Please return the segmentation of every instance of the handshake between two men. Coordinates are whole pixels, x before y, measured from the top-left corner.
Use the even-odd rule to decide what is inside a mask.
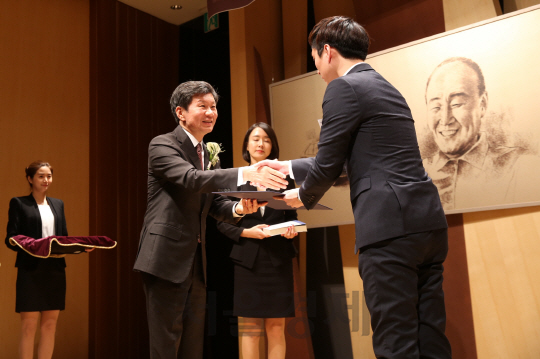
[[[287,186],[286,176],[290,174],[290,161],[264,160],[245,168],[243,173],[245,181],[250,181],[253,186],[266,189],[267,188],[278,190],[285,189]],[[295,208],[303,207],[303,205],[298,196],[299,188],[294,189],[283,192],[286,196],[274,197],[277,200],[283,200],[289,206]],[[256,211],[258,207],[266,205],[266,202],[258,204],[256,200],[248,200],[241,203],[245,208],[254,211]],[[249,214],[253,212],[245,212]]]

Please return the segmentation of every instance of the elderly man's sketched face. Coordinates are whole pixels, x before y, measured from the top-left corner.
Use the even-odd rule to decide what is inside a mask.
[[[433,133],[435,141],[441,151],[451,158],[459,157],[464,154],[478,141],[481,122],[487,108],[487,93],[479,94],[478,87],[478,77],[475,71],[461,62],[456,61],[443,65],[434,72],[426,92],[426,96],[428,116],[428,127]]]

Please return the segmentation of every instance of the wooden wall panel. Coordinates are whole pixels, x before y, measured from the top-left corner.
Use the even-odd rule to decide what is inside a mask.
[[[503,4],[504,6],[504,13],[508,13],[514,11],[524,9],[524,8],[540,4],[540,0],[504,0]]]
[[[312,61],[307,52],[308,46],[307,39],[308,35],[307,24],[308,0],[282,0],[283,36],[284,77],[285,79],[300,75],[307,72],[307,61]]]
[[[250,125],[259,121],[266,122],[269,109],[269,100],[267,94],[269,85],[273,82],[284,80],[282,9],[280,0],[260,0],[252,3],[247,7],[229,12],[231,86],[234,158],[234,166],[241,166],[245,164],[241,154],[241,146],[245,132]]]
[[[441,0],[388,0],[383,2],[375,0],[368,1],[364,0],[355,0],[356,20],[366,28],[371,38],[371,42],[369,54],[437,34],[445,31],[444,14]]]
[[[335,1],[319,0],[310,0],[313,2],[313,6],[315,18],[315,23],[317,23],[321,20],[327,17],[338,15],[354,18],[356,14],[355,9],[354,0],[339,0]],[[308,29],[308,34],[310,30],[312,29]]]
[[[23,169],[31,162],[38,159],[48,160],[54,166],[54,180],[48,195],[64,200],[68,231],[73,235],[88,235],[88,227],[89,117],[89,39],[89,0],[33,2],[22,0],[13,2],[3,2],[0,17],[0,141],[3,145],[0,158],[0,164],[4,173],[0,178],[0,206],[0,224],[5,231],[10,197],[27,195],[29,192]],[[67,257],[67,277],[66,311],[61,312],[57,329],[57,338],[54,357],[59,359],[78,358],[87,358],[88,338],[88,254]],[[0,309],[0,358],[16,358],[18,350],[20,317],[15,311],[15,253],[2,245],[0,251]]]
[[[98,0],[91,3],[91,108],[90,123],[91,127],[90,152],[91,183],[90,200],[90,233],[95,234],[105,234],[118,241],[117,249],[112,251],[101,251],[91,258],[90,267],[91,302],[90,307],[90,358],[148,358],[148,331],[146,318],[145,301],[140,275],[132,270],[138,246],[139,235],[146,206],[147,154],[148,143],[154,136],[171,131],[175,126],[168,103],[171,93],[178,84],[178,61],[179,57],[178,28],[116,1]]]
[[[372,40],[370,48],[371,53],[440,33],[445,31],[443,9],[441,0],[388,0],[384,1],[372,0],[342,0],[329,2],[327,1],[313,0],[315,23],[326,17],[338,15],[347,16],[353,18],[366,28]]]
[[[477,22],[489,19],[502,14],[499,1],[489,0],[443,0],[445,25],[446,31],[452,30],[464,26]]]
[[[233,155],[233,162],[234,166],[242,166],[245,162],[242,157],[242,142],[246,131],[250,125],[250,119],[255,118],[254,93],[253,86],[250,85],[253,81],[252,61],[247,52],[249,47],[246,37],[246,8],[229,11],[230,56],[230,61],[232,120],[233,124],[232,131]]]
[[[528,207],[524,208],[470,213],[464,214],[464,224],[470,280],[475,333],[478,352],[478,358],[538,358],[540,351],[540,271],[540,207]]]

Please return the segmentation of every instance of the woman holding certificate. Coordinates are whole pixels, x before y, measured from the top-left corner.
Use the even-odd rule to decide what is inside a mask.
[[[297,219],[296,210],[277,210],[262,206],[257,212],[245,216],[238,222],[237,226],[221,222],[217,223],[219,230],[234,241],[230,256],[234,263],[234,303],[233,314],[242,318],[239,322],[239,333],[242,337],[241,353],[244,359],[259,358],[259,340],[266,331],[269,359],[284,359],[286,348],[284,329],[286,317],[293,317],[295,313],[292,259],[297,255],[292,240],[297,234],[291,226],[283,235],[270,237],[262,230],[267,226]],[[279,155],[279,145],[274,131],[267,123],[256,123],[249,128],[243,142],[243,158],[252,165],[267,158],[276,159]],[[240,186],[239,190],[246,191],[260,190],[249,183]],[[288,189],[295,188],[294,180],[289,179]]]

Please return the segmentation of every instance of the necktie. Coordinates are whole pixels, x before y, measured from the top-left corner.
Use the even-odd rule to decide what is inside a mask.
[[[202,154],[202,148],[201,143],[198,143],[196,147],[197,152],[199,160],[201,164],[201,167],[204,171],[204,166]]]
[[[196,147],[196,150],[198,155],[199,161],[200,161],[202,170],[204,170],[204,166],[202,154],[202,146],[200,142],[199,142]],[[198,239],[198,243],[201,243],[200,234],[197,239]]]
[[[455,203],[455,189],[457,178],[458,160],[450,160],[439,171],[437,177],[433,179],[433,183],[437,186],[443,207],[445,209],[449,210],[454,209]]]

